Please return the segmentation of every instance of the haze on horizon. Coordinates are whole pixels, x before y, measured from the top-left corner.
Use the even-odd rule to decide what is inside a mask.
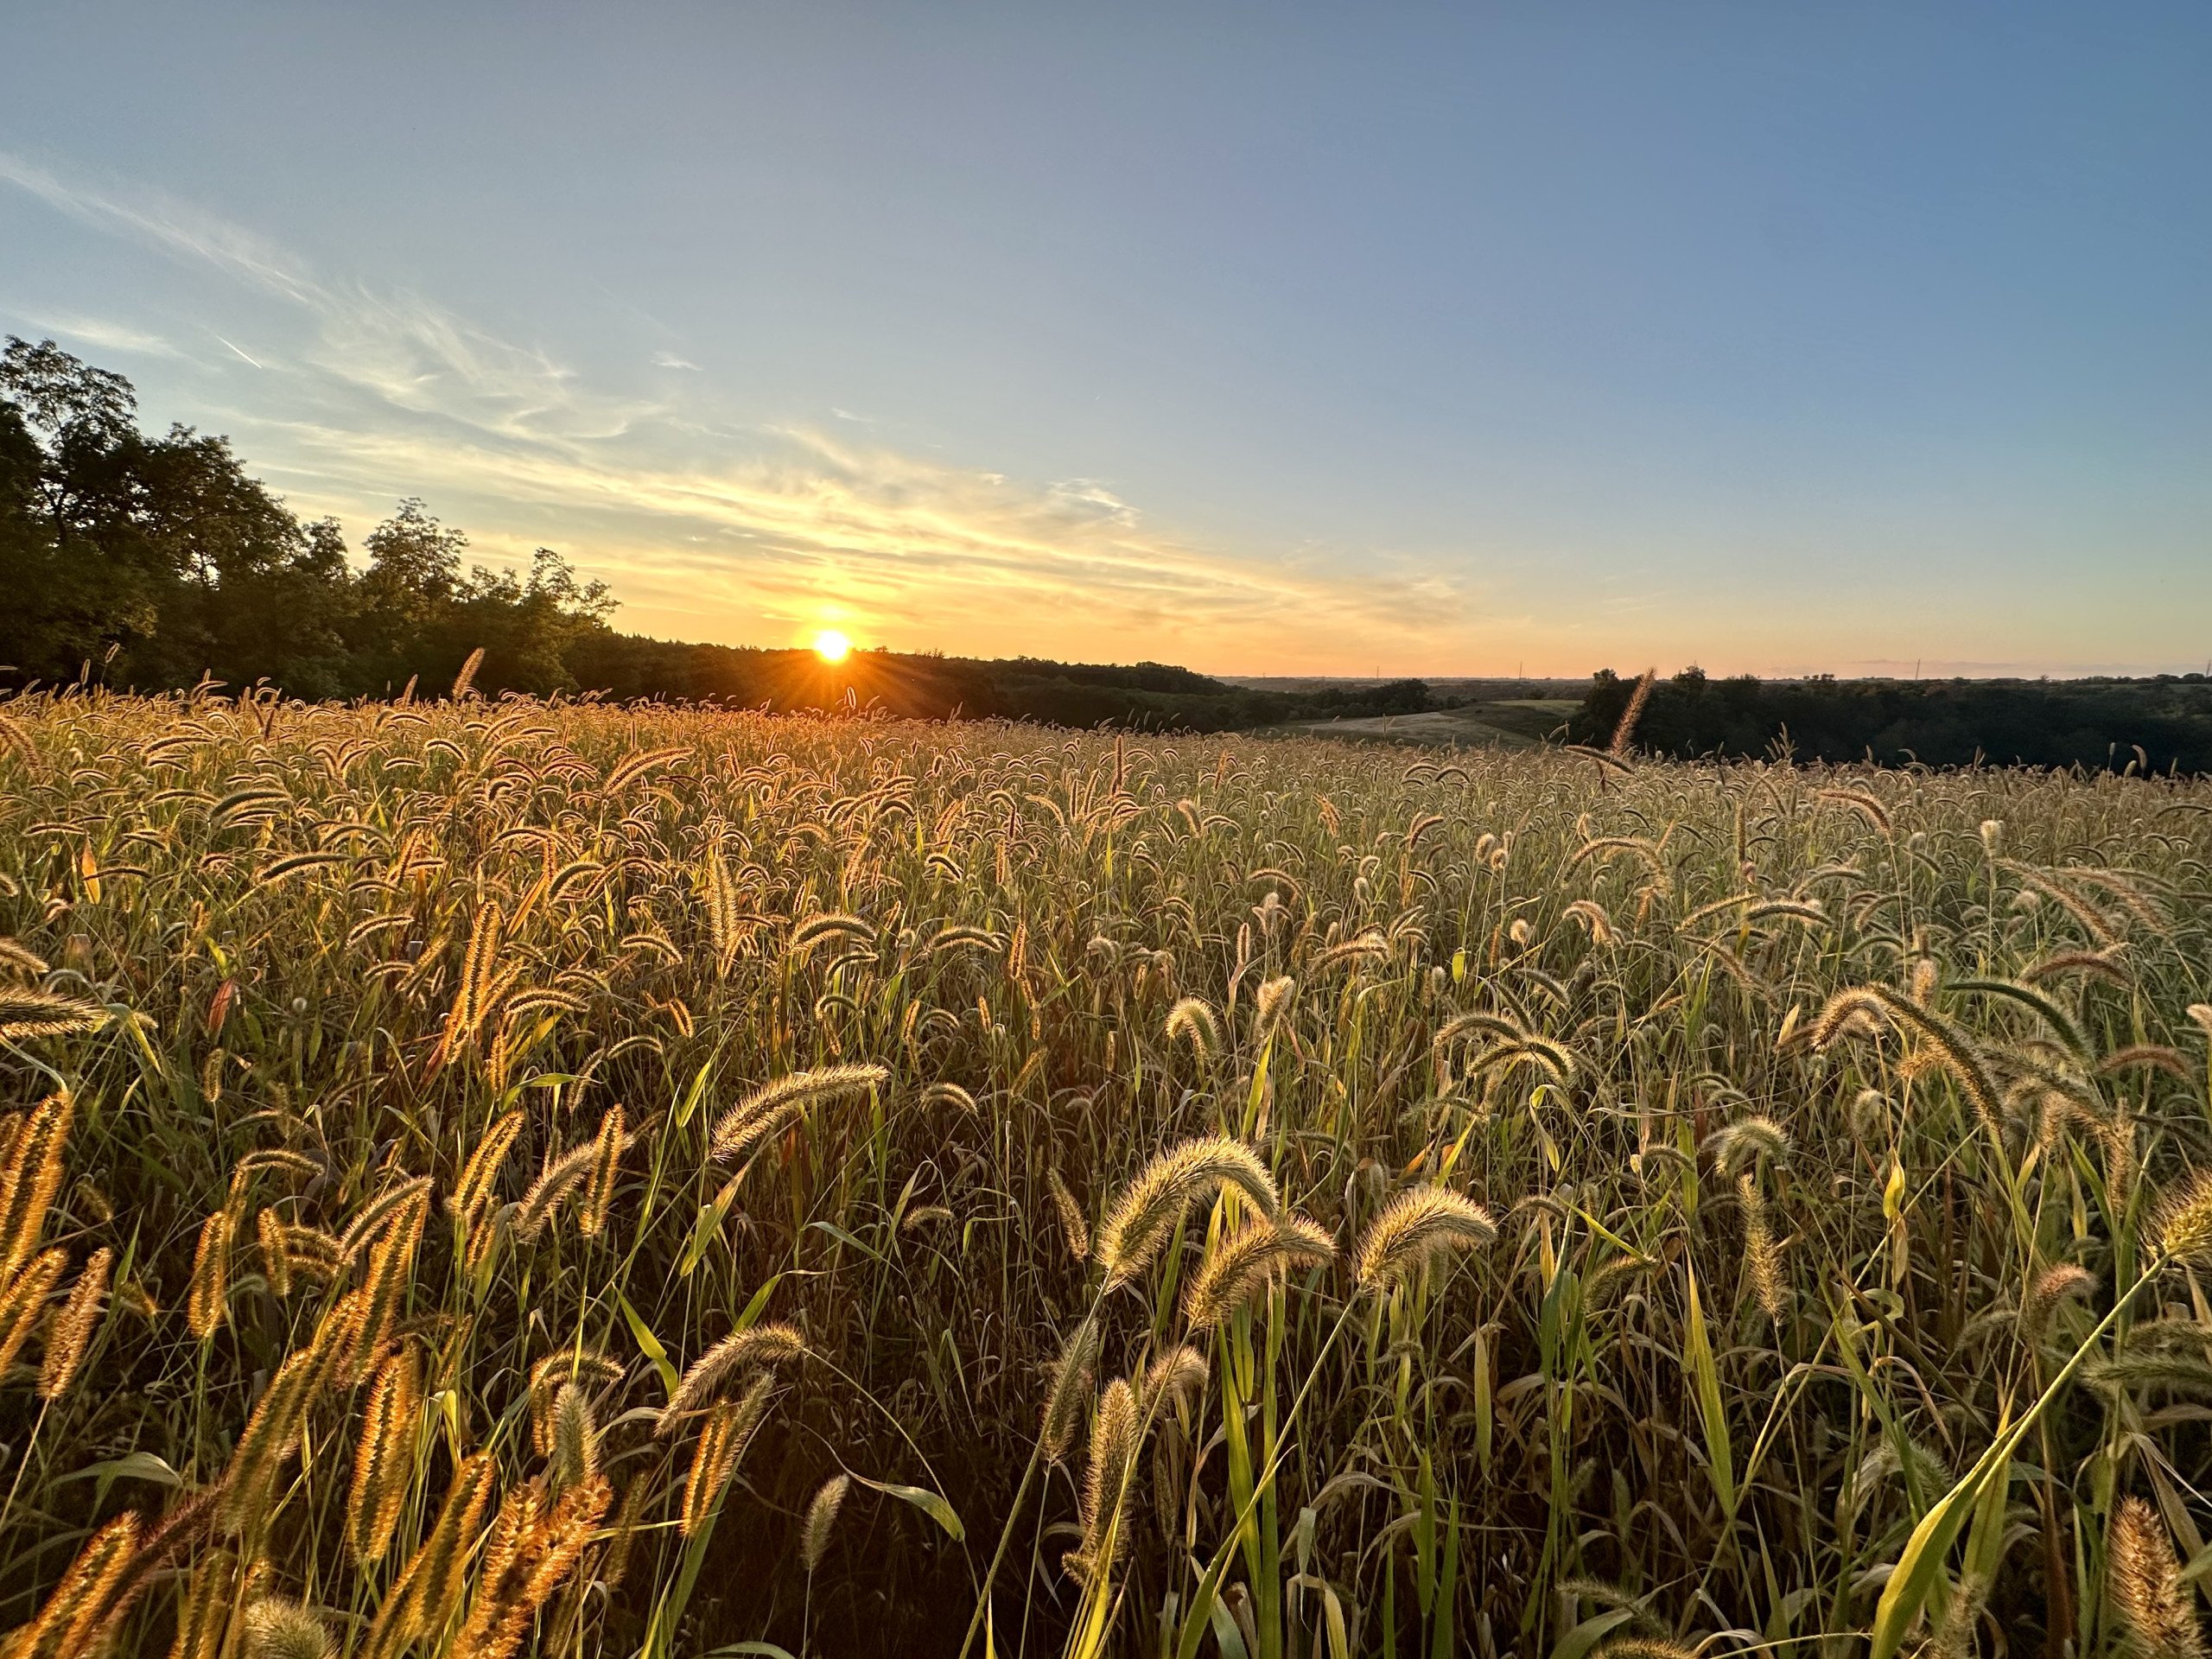
[[[1713,672],[2086,672],[2204,669],[2212,653],[2212,13],[2196,5],[1321,7],[696,5],[648,9],[40,3],[10,8],[0,61],[0,332],[46,337],[137,382],[145,419],[219,431],[303,515],[338,514],[353,545],[401,494],[421,495],[493,563],[551,544],[615,587],[626,629],[726,643],[799,644],[831,627],[866,646],[1184,663],[1224,673],[1563,674],[1698,662]]]

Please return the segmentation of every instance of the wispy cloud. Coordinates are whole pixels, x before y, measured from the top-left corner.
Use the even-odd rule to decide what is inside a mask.
[[[1150,525],[1103,480],[1080,477],[1034,485],[801,429],[745,426],[700,405],[601,393],[548,352],[512,342],[421,296],[331,277],[267,238],[179,200],[112,184],[87,184],[0,151],[0,177],[83,224],[225,276],[305,322],[304,340],[289,352],[231,350],[273,373],[234,414],[254,429],[251,454],[276,482],[310,497],[388,499],[404,491],[465,502],[481,542],[512,545],[557,523],[559,540],[653,618],[681,612],[723,638],[836,613],[857,620],[864,637],[909,645],[1304,661],[1442,645],[1466,607],[1452,582],[1376,562],[1354,581],[1300,557],[1238,557],[1190,545]],[[697,366],[664,351],[654,364],[689,371]]]
[[[171,196],[122,186],[72,180],[17,155],[0,150],[0,181],[12,184],[82,224],[130,240],[181,262],[207,268],[307,316],[315,331],[297,365],[371,394],[396,410],[442,416],[510,436],[595,436],[618,433],[654,406],[634,400],[589,396],[547,353],[505,340],[431,302],[404,291],[378,292],[361,283],[326,278],[302,258],[260,235]]]
[[[244,349],[223,335],[217,334],[213,337],[237,357],[256,369],[262,369],[267,366]]]
[[[69,314],[21,313],[28,325],[73,344],[107,353],[174,359],[182,359],[186,354],[168,340],[157,334],[117,321]]]
[[[669,369],[700,372],[702,365],[683,358],[671,351],[660,350],[652,354],[651,362],[655,366]]]
[[[668,467],[631,454],[602,455],[588,448],[440,443],[403,433],[294,425],[291,444],[309,472],[347,482],[366,474],[423,480],[421,487],[566,512],[596,541],[620,547],[620,564],[646,587],[755,607],[765,619],[796,622],[833,610],[869,620],[908,643],[989,633],[1011,650],[1028,638],[1076,650],[1085,635],[1256,649],[1317,630],[1402,639],[1435,634],[1458,613],[1458,594],[1440,580],[1379,573],[1358,585],[1291,566],[1230,559],[1145,531],[1130,509],[1094,488],[1028,490],[1001,476],[841,442],[817,432],[785,432],[772,450],[710,467]]]
[[[19,155],[0,150],[0,181],[13,184],[78,221],[99,229],[124,235],[179,257],[204,261],[246,283],[276,295],[306,303],[311,301],[315,285],[301,263],[274,245],[175,199],[145,190],[120,191],[68,180]]]

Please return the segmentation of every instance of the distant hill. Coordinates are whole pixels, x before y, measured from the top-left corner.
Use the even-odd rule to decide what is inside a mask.
[[[670,642],[601,631],[572,642],[563,658],[575,683],[610,697],[712,701],[782,710],[872,708],[907,718],[1013,717],[1077,727],[1101,726],[1221,731],[1325,720],[1420,713],[1432,705],[1427,687],[1417,680],[1294,691],[1255,689],[1155,662],[1123,665],[1063,663],[1039,658],[982,659],[861,650],[831,665],[806,650],[774,650]]]

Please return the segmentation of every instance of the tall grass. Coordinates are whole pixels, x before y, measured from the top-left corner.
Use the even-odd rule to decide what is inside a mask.
[[[0,725],[0,1621],[12,1655],[702,1655],[713,1651],[1313,1655],[2003,1652],[2196,1654],[2212,1386],[2207,1040],[2212,1034],[2212,788],[2123,778],[1640,764],[1619,748],[1429,760],[1344,747],[461,700],[361,708],[79,695],[14,700]]]

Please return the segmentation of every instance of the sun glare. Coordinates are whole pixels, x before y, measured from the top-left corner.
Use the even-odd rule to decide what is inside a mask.
[[[815,634],[811,648],[824,663],[832,664],[842,662],[852,650],[851,641],[846,634],[836,630],[824,630]]]

